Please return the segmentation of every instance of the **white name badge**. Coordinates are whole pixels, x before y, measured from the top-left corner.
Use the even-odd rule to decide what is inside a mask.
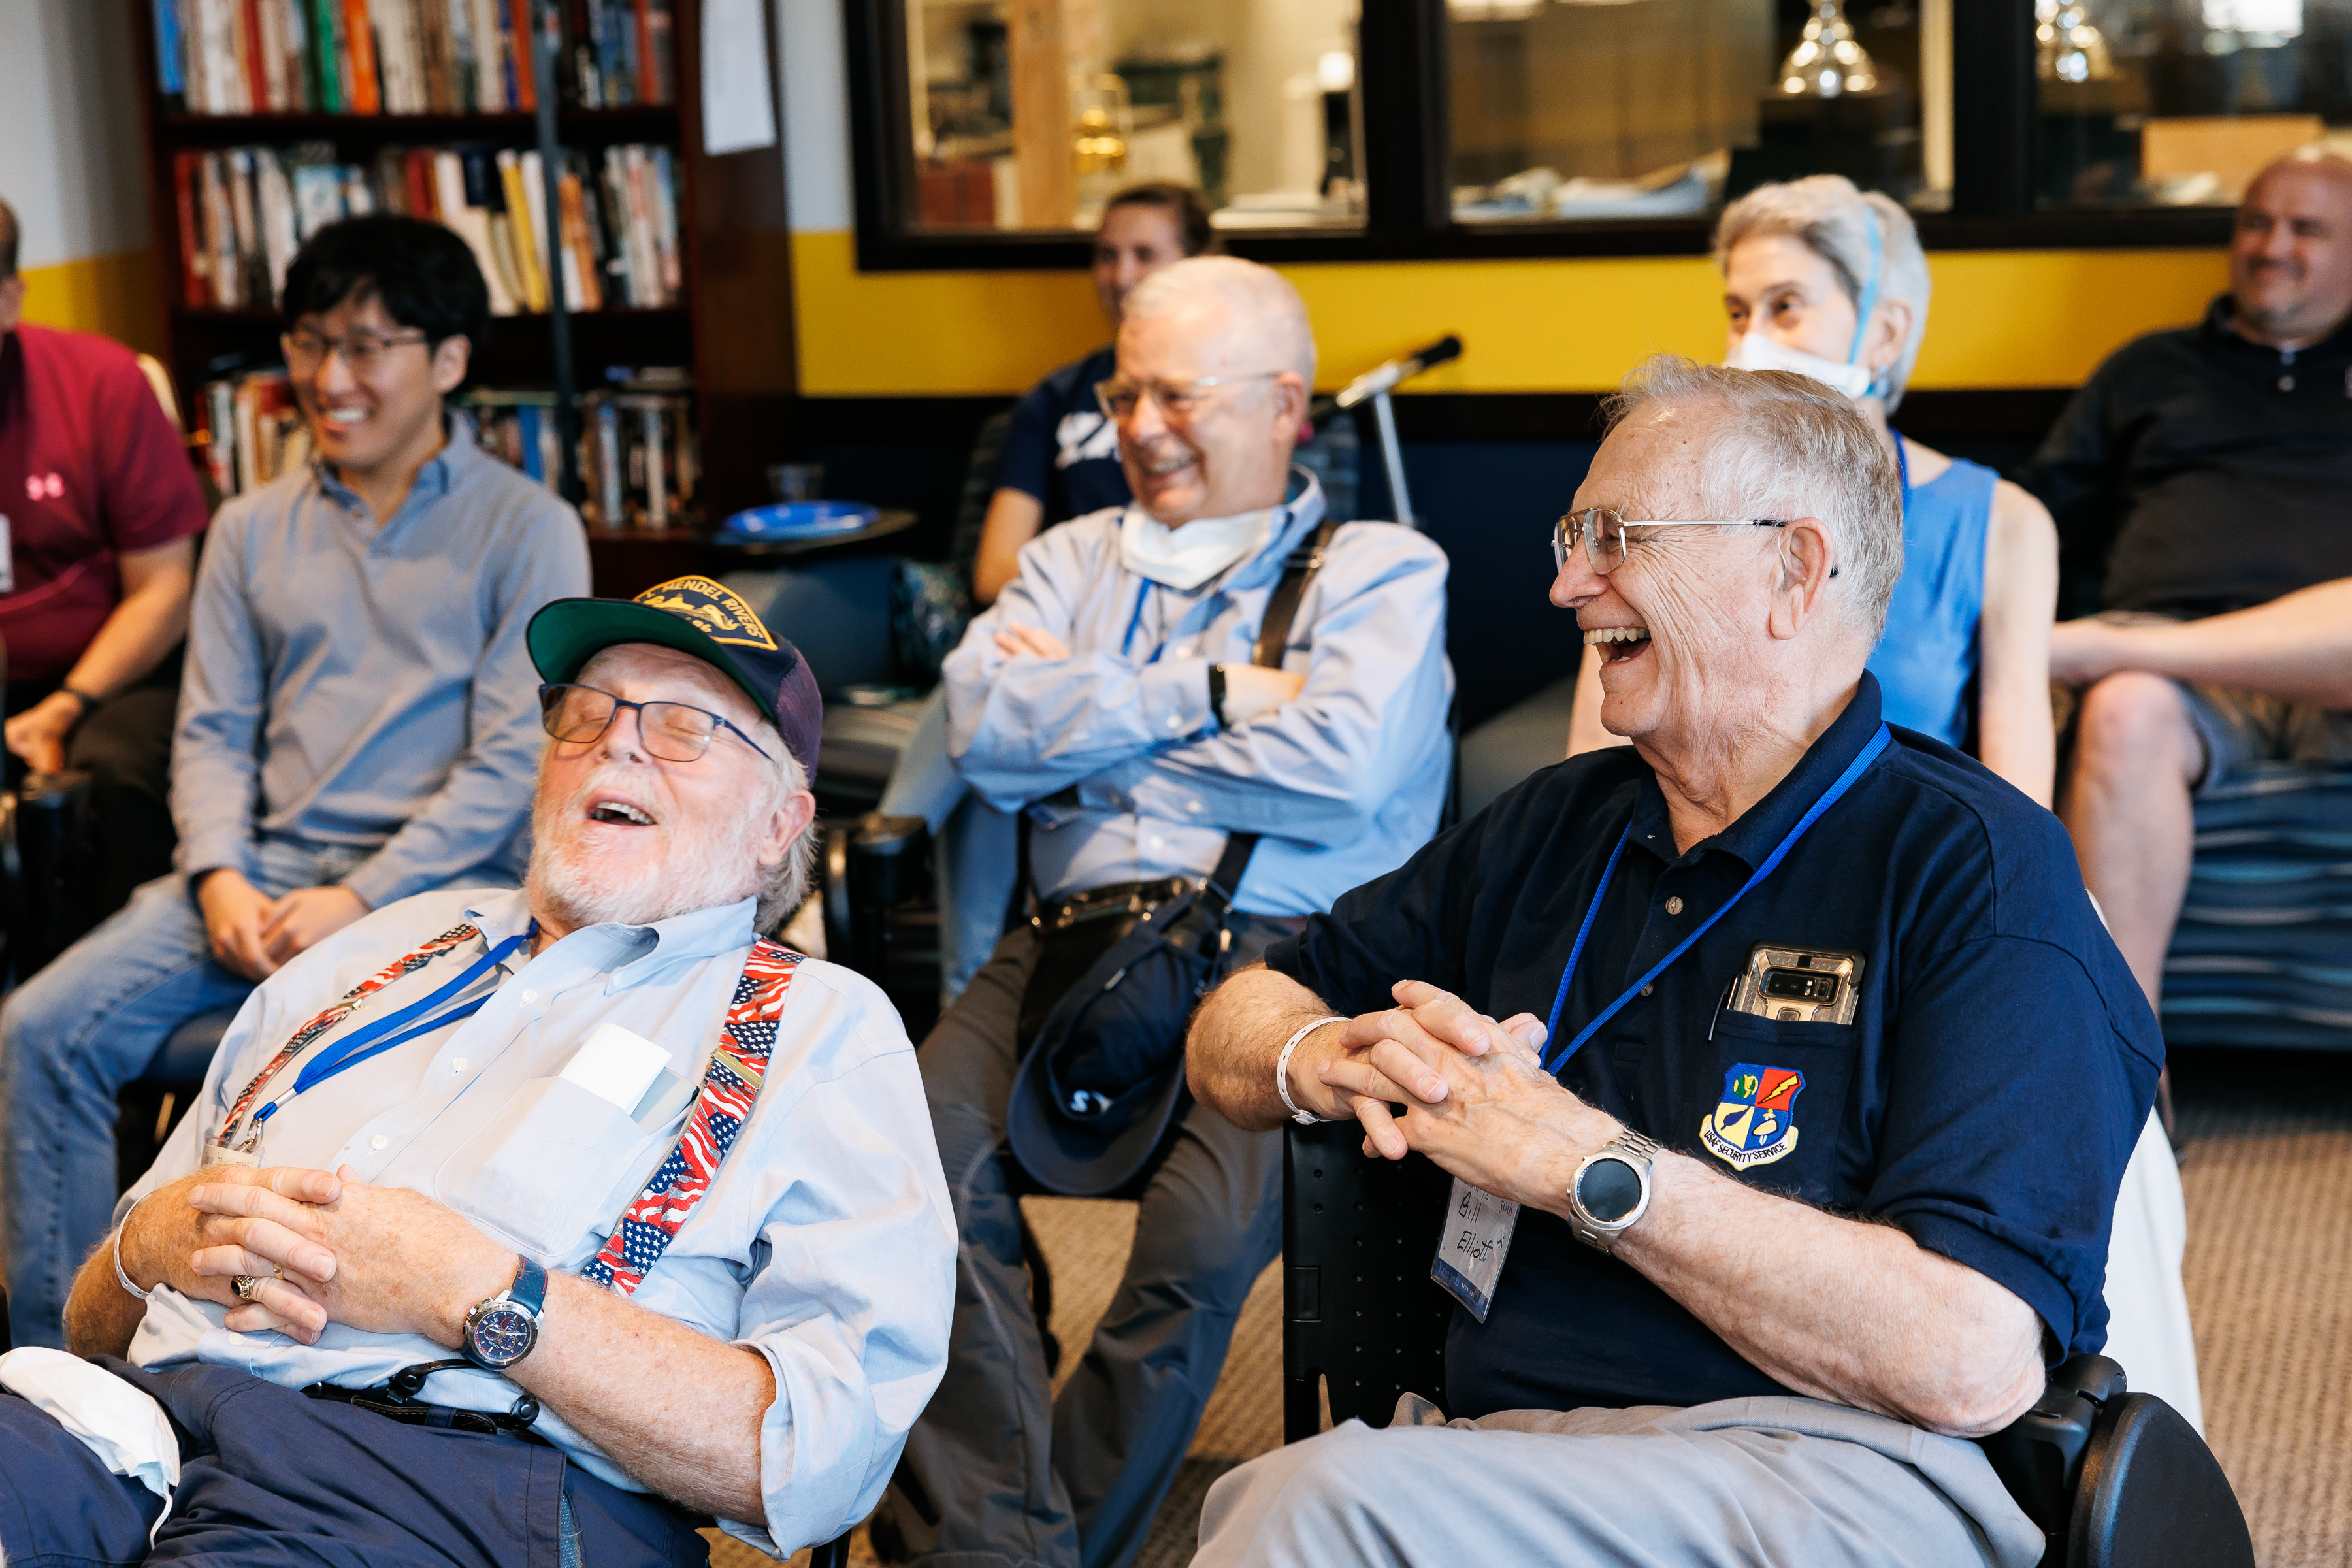
[[[236,1165],[250,1169],[259,1167],[260,1162],[257,1151],[248,1151],[215,1144],[205,1148],[206,1163]]]
[[[1452,1295],[1482,1324],[1486,1320],[1511,1242],[1519,1208],[1516,1202],[1489,1194],[1456,1178],[1453,1184],[1445,1230],[1432,1267],[1431,1279]]]

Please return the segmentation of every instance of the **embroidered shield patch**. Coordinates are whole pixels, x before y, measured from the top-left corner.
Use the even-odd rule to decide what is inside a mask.
[[[1723,1094],[1716,1110],[1702,1121],[1699,1137],[1709,1152],[1738,1170],[1769,1163],[1786,1156],[1798,1143],[1798,1130],[1793,1120],[1793,1104],[1804,1087],[1803,1075],[1796,1070],[1741,1063],[1727,1069]]]

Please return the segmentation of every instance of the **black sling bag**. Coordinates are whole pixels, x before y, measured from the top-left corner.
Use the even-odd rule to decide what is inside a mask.
[[[1260,836],[1232,833],[1208,879],[1152,906],[1119,911],[1118,925],[1091,932],[1064,931],[1098,954],[1070,982],[1071,962],[1052,963],[1053,950],[1042,953],[1021,1009],[1024,1025],[1041,1014],[1013,1086],[1006,1123],[1013,1152],[1030,1174],[1053,1190],[1074,1195],[1101,1195],[1126,1184],[1148,1161],[1184,1096],[1182,1060],[1185,1034],[1193,1008],[1232,964],[1255,953],[1237,953],[1229,923],[1232,902]],[[1328,518],[1291,554],[1267,604],[1251,663],[1278,668],[1307,584],[1323,563],[1336,522]],[[1025,816],[1022,825],[1022,886],[1029,885]],[[1032,908],[1032,927],[1045,929]]]

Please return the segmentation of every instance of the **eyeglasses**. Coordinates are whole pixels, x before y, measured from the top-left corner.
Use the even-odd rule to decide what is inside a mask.
[[[648,754],[674,763],[699,761],[720,729],[730,731],[762,757],[774,760],[744,731],[719,715],[681,702],[631,702],[597,689],[575,684],[544,684],[540,688],[543,729],[554,740],[575,744],[592,743],[604,733],[622,709],[637,711],[639,731]]]
[[[1153,380],[1139,383],[1116,379],[1097,383],[1094,389],[1098,405],[1108,420],[1123,425],[1132,416],[1143,395],[1150,395],[1169,424],[1185,424],[1201,412],[1208,401],[1202,395],[1212,389],[1278,377],[1286,372],[1271,371],[1234,376],[1197,378],[1187,381]]]
[[[305,377],[317,372],[330,353],[340,352],[352,374],[365,378],[380,368],[385,356],[394,348],[427,342],[427,334],[418,330],[390,336],[359,331],[343,338],[328,338],[305,331],[281,335],[281,347],[290,374]]]
[[[1556,572],[1564,570],[1570,552],[1581,540],[1588,563],[1594,573],[1607,575],[1623,563],[1627,552],[1627,530],[1680,527],[1718,528],[1752,527],[1784,528],[1789,522],[1780,520],[1627,521],[1612,509],[1588,509],[1563,515],[1554,525],[1552,545]]]

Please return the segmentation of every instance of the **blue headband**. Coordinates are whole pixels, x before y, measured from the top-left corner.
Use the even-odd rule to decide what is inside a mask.
[[[1857,322],[1848,357],[1848,363],[1856,363],[1879,292],[1882,264],[1882,245],[1878,219],[1864,200],[1865,229],[1869,250],[1869,266],[1857,305]]]

